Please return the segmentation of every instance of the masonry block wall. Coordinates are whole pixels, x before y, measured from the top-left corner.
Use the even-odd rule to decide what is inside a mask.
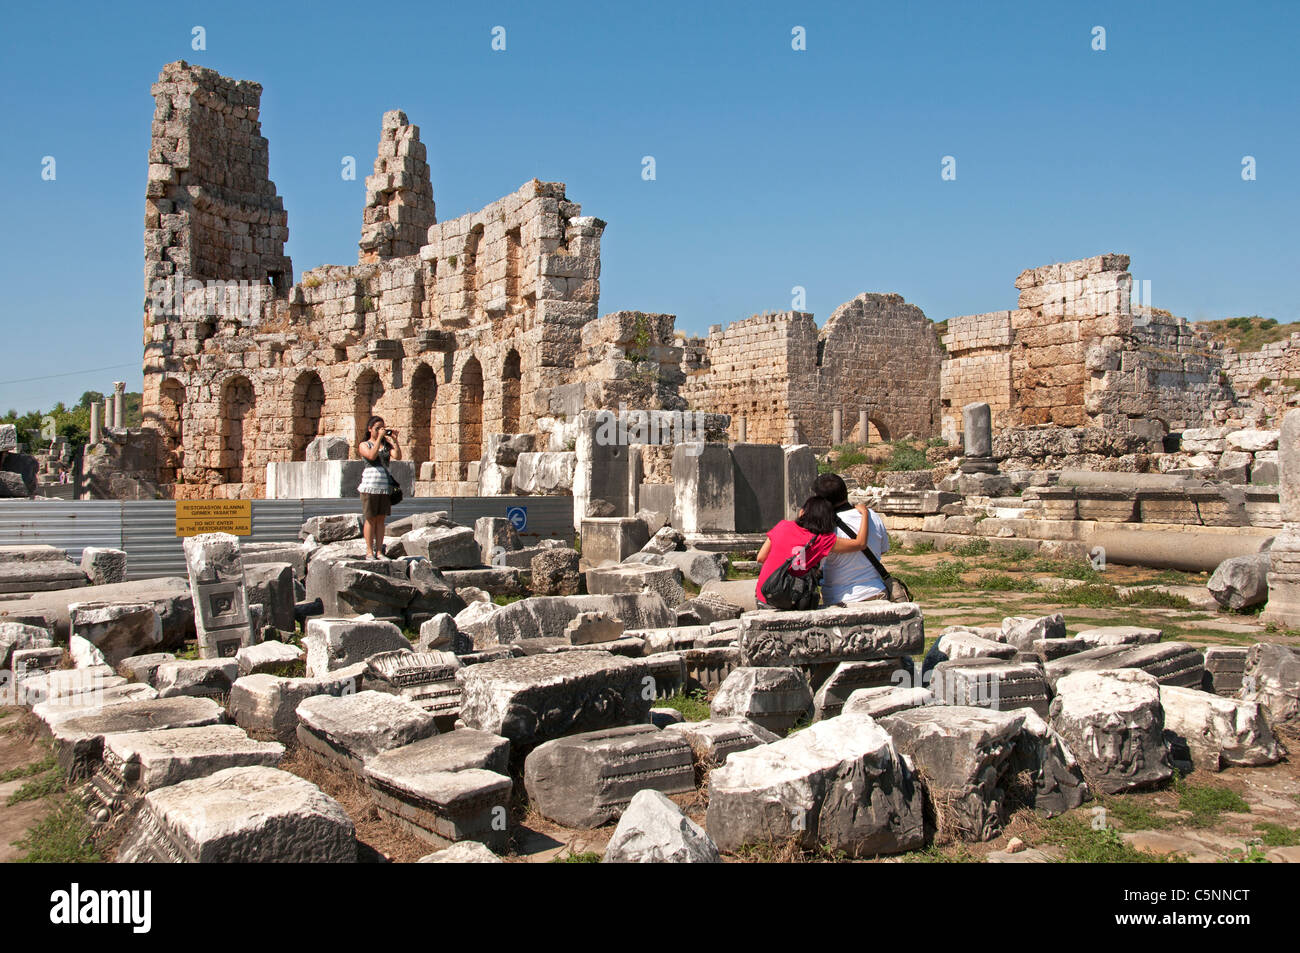
[[[312,268],[296,285],[282,251],[287,219],[267,175],[266,141],[257,134],[260,87],[182,63],[168,64],[154,89],[157,101],[146,208],[145,425],[160,434],[163,490],[178,498],[243,498],[264,496],[266,463],[304,459],[307,444],[318,435],[341,435],[356,444],[372,412],[400,430],[405,459],[433,463],[437,492],[473,492],[466,478],[491,433],[533,432],[557,404],[570,411],[599,406],[602,390],[586,385],[594,362],[584,363],[583,329],[598,317],[602,220],[584,216],[560,183],[532,182],[477,211],[440,224],[434,220],[433,194],[418,131],[399,111],[384,114],[375,174],[367,179],[359,265]],[[671,390],[674,351],[664,343],[663,316],[650,316],[647,362],[658,362],[656,393]],[[639,347],[635,319],[620,346]]]
[[[842,411],[842,440],[863,441],[857,430],[861,411],[867,411],[869,423],[884,440],[912,434],[925,438],[937,432],[939,416],[939,388],[942,351],[933,325],[921,310],[895,294],[863,294],[839,307],[819,332],[811,314],[794,312],[760,315],[715,330],[705,339],[688,340],[683,394],[694,408],[732,415],[731,437],[739,439],[740,418],[745,418],[746,442],[831,444],[833,409]]]
[[[1116,428],[1154,440],[1166,432],[1202,425],[1232,394],[1220,374],[1223,364],[1222,348],[1181,320],[1148,309],[1135,316],[1130,299],[1129,256],[1112,254],[1029,269],[1017,277],[1018,309],[951,319],[945,341],[948,354],[942,373],[943,435],[953,443],[960,439],[962,405],[978,400],[990,403],[995,430],[1043,426]]]

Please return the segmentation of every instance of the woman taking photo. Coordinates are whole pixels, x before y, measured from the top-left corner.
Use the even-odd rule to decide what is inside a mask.
[[[384,551],[384,527],[386,519],[391,512],[392,480],[386,468],[391,459],[400,459],[400,449],[397,430],[388,430],[382,417],[372,415],[366,427],[367,438],[359,444],[358,453],[367,462],[358,489],[362,502],[363,535],[366,546],[366,558],[382,558]]]

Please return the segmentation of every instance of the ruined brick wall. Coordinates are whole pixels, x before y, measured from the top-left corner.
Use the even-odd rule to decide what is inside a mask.
[[[154,279],[175,276],[201,280],[220,278],[274,284],[283,291],[292,281],[292,264],[282,251],[288,236],[286,211],[269,176],[267,140],[260,135],[259,111],[261,86],[254,82],[230,80],[213,71],[179,61],[165,66],[152,90],[155,100],[145,214],[146,288]]]
[[[738,439],[741,418],[745,421],[745,440],[756,443],[795,442],[798,423],[791,418],[791,381],[815,381],[817,346],[817,329],[811,313],[790,311],[752,316],[723,328],[715,325],[708,337],[686,342],[692,358],[684,363],[685,380],[680,392],[692,409],[731,415],[730,439]]]
[[[1011,343],[1011,311],[997,311],[992,313],[953,317],[947,323],[947,331],[942,340],[946,351],[941,380],[941,434],[948,443],[959,443],[962,433],[962,407],[973,402],[989,403],[993,429],[1004,429],[1012,398]]]
[[[927,438],[938,431],[939,388],[942,351],[932,323],[920,309],[895,294],[863,294],[839,307],[819,332],[811,313],[794,312],[760,315],[712,331],[707,339],[686,342],[685,381],[680,391],[693,408],[732,415],[731,439],[737,439],[743,417],[747,442],[800,442],[823,446],[831,444],[833,410],[842,412],[842,440],[858,441],[859,414],[866,410],[870,425],[886,440],[911,434]]]
[[[426,241],[428,228],[437,222],[425,144],[419,141],[419,127],[410,124],[402,111],[390,111],[383,115],[378,152],[372,174],[365,181],[367,191],[358,261],[362,264],[417,254]]]
[[[576,369],[591,396],[584,403],[594,409],[620,410],[620,404],[632,409],[648,408],[684,411],[687,403],[678,393],[685,378],[681,369],[683,349],[674,336],[675,315],[620,311],[605,315],[582,328],[580,349]]]
[[[367,182],[364,236],[379,236],[358,265],[316,267],[290,288],[265,283],[224,285],[251,276],[247,255],[195,234],[188,218],[169,219],[165,243],[152,236],[146,246],[144,409],[146,426],[161,433],[161,477],[178,497],[246,498],[264,495],[266,463],[304,459],[306,445],[317,435],[341,435],[355,444],[372,412],[400,430],[405,459],[434,463],[435,492],[472,492],[465,482],[490,433],[535,432],[540,417],[554,412],[556,401],[569,411],[594,406],[600,391],[587,385],[578,369],[584,327],[598,317],[601,220],[583,216],[561,183],[532,182],[478,211],[427,227],[417,250],[410,251],[419,214],[433,215],[432,192],[416,129],[397,112],[384,115],[376,173]],[[223,114],[222,97],[241,109],[253,135],[260,88],[180,63],[167,66],[155,91],[164,116],[178,89],[200,88],[207,113],[190,112],[192,124]],[[165,123],[154,126],[148,210],[171,200],[155,193],[173,188],[206,194],[215,163],[199,166],[167,145],[174,139]],[[195,273],[179,250],[202,245],[202,271]],[[173,282],[151,283],[177,273],[190,279],[173,301]],[[259,208],[269,228],[283,229],[283,216]],[[265,140],[261,140],[262,194],[275,194],[265,175]],[[206,141],[207,131],[190,132],[191,141]],[[242,234],[233,220],[229,234]]]
[[[992,408],[994,431],[1040,426],[1112,428],[1153,441],[1166,432],[1202,425],[1233,398],[1221,377],[1223,350],[1182,320],[1145,309],[1135,318],[1130,299],[1132,281],[1126,255],[1105,255],[1026,270],[1016,279],[1020,306],[1014,310],[951,319],[947,336],[948,358],[943,367],[943,435],[952,442],[960,441],[961,406],[972,401],[987,401]]]
[[[1271,382],[1300,379],[1300,331],[1296,331],[1288,339],[1265,344],[1257,351],[1239,352],[1232,348],[1226,348],[1223,357],[1224,369],[1235,392],[1244,395],[1254,390],[1261,381],[1266,379]]]

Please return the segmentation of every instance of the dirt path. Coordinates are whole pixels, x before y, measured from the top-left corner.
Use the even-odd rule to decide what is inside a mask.
[[[41,799],[24,801],[11,806],[7,804],[9,797],[25,784],[29,778],[21,777],[8,781],[0,781],[0,862],[12,862],[23,857],[23,851],[12,845],[32,826],[43,817],[49,808],[47,800]],[[24,709],[14,708],[0,708],[0,778],[10,771],[41,761],[46,753],[23,729],[19,722]]]

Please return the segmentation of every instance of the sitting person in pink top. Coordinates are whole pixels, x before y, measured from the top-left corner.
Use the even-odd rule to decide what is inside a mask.
[[[794,521],[782,519],[767,534],[767,538],[757,555],[757,560],[762,564],[756,586],[756,600],[761,607],[766,605],[762,592],[762,587],[767,578],[787,560],[802,553],[790,569],[797,575],[803,575],[816,569],[823,559],[832,553],[860,552],[867,541],[870,523],[866,517],[870,510],[861,503],[855,508],[863,515],[862,528],[856,538],[838,537],[833,505],[823,498],[815,496],[807,500]]]

